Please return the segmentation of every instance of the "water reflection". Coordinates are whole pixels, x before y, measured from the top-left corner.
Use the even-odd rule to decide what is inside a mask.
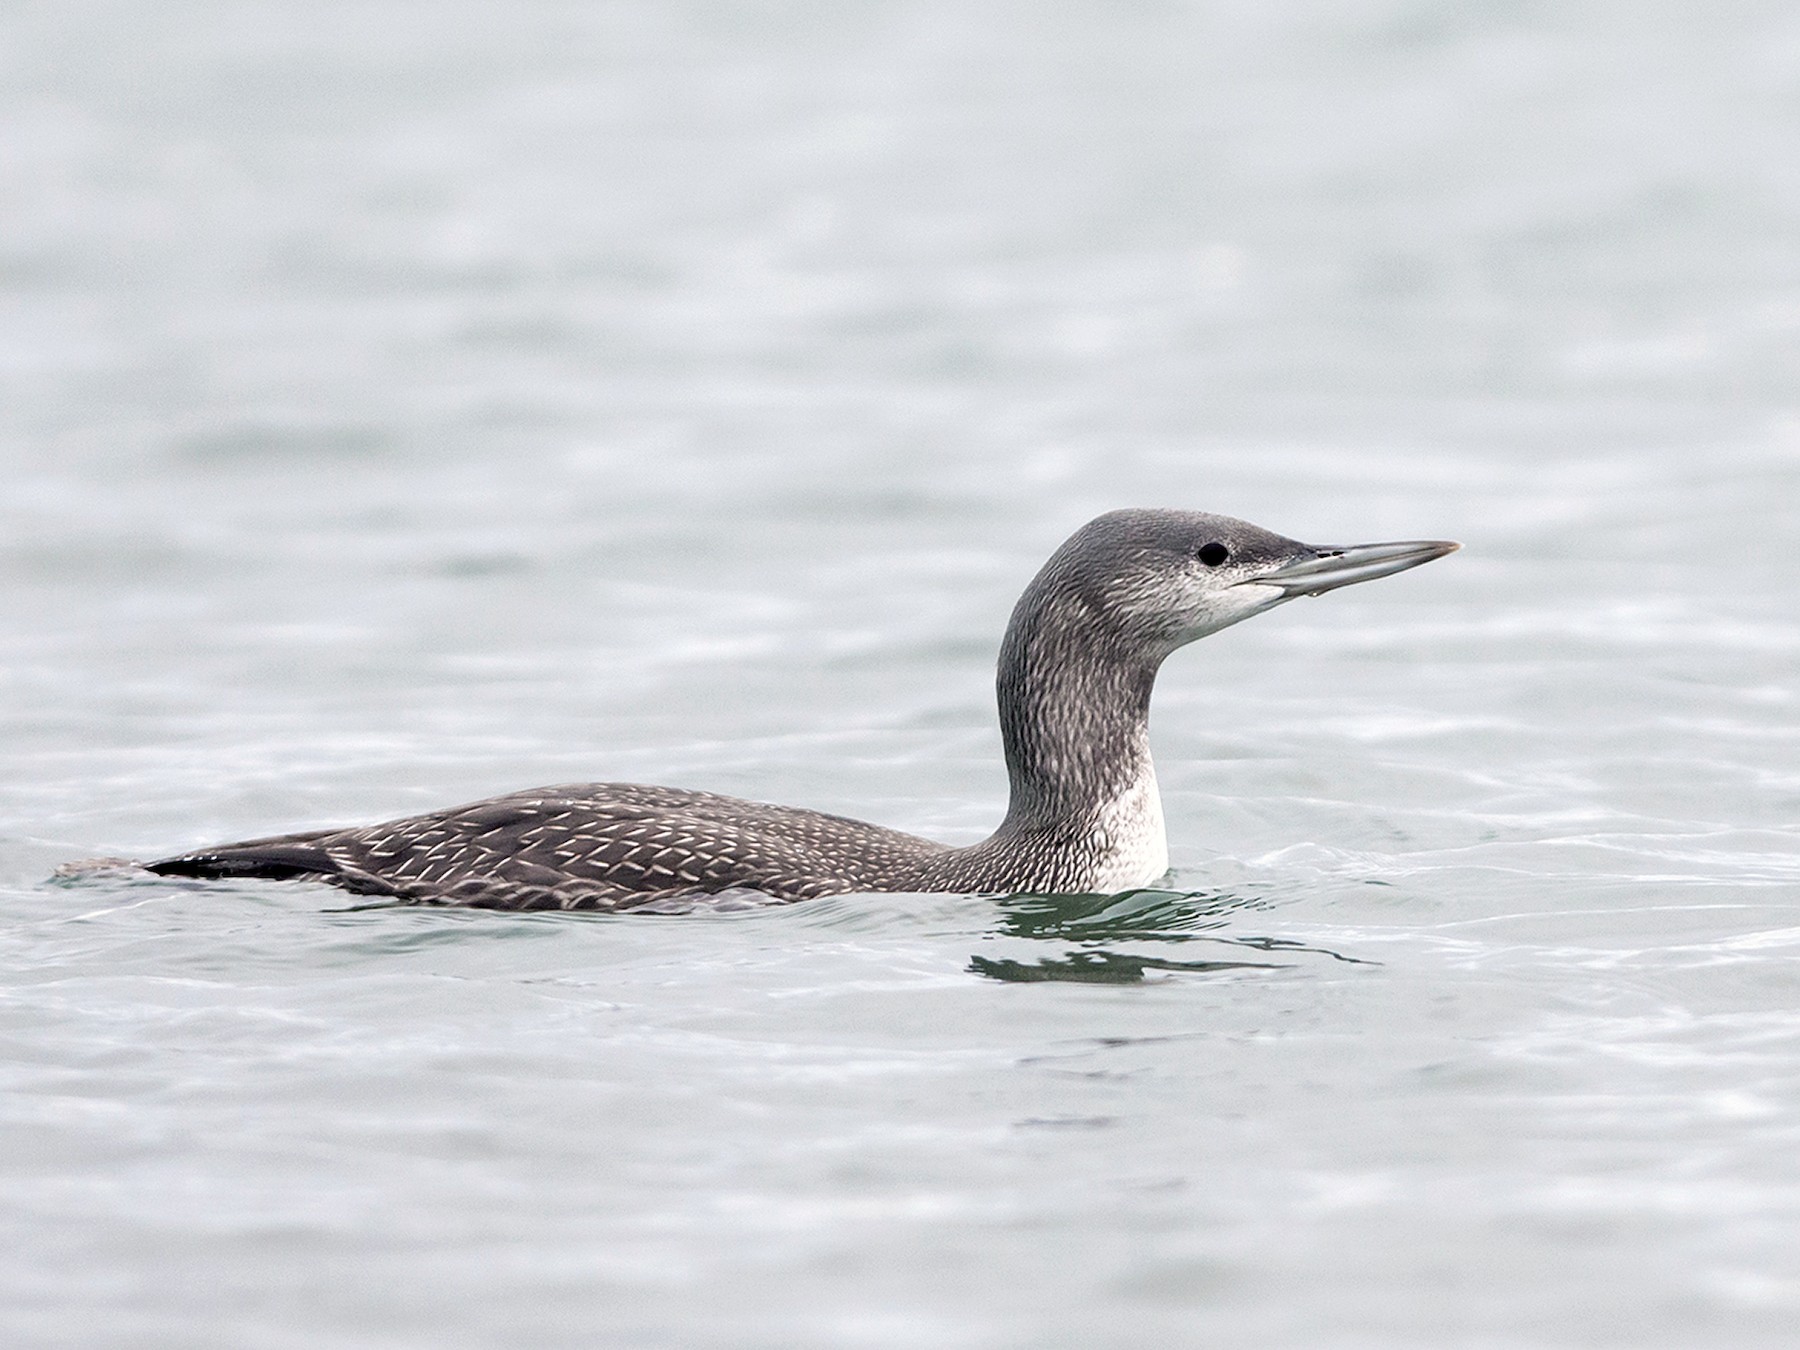
[[[1122,984],[1143,982],[1147,971],[1153,970],[1207,973],[1250,968],[1281,969],[1285,963],[1239,961],[1180,961],[1163,958],[1130,955],[1100,950],[1074,952],[1062,957],[1046,957],[1034,962],[987,958],[978,954],[971,957],[968,968],[971,973],[1006,982],[1043,982],[1054,981]]]
[[[1272,908],[1270,899],[1237,891],[1180,892],[1148,889],[1113,895],[1013,895],[995,900],[1001,925],[993,937],[1065,944],[1058,954],[1020,958],[972,954],[967,969],[971,973],[1006,982],[1141,983],[1152,971],[1210,975],[1229,971],[1289,969],[1310,956],[1351,964],[1376,964],[1295,940],[1253,935],[1234,935],[1225,930],[1244,913]],[[1207,942],[1230,949],[1212,957],[1184,959],[1121,947]],[[1281,954],[1293,960],[1252,959],[1245,949],[1267,956]]]
[[[1233,916],[1243,911],[1269,908],[1271,901],[1238,891],[1174,891],[1148,888],[1111,895],[1056,895],[1016,894],[995,900],[1005,935],[1029,938],[1138,939],[1186,942],[1227,926]]]

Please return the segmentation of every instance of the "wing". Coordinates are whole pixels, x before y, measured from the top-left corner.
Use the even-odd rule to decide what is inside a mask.
[[[533,790],[357,829],[311,831],[220,846],[148,864],[159,874],[204,877],[316,878],[362,894],[513,909],[566,908],[619,909],[676,896],[747,890],[786,900],[892,885],[944,847],[925,839],[842,817],[709,794],[623,784],[583,784]]]

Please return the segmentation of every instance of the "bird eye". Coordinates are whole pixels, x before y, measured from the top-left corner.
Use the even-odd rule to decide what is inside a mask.
[[[1202,563],[1209,567],[1217,567],[1228,561],[1231,555],[1227,546],[1217,540],[1207,543],[1199,548],[1196,556]]]

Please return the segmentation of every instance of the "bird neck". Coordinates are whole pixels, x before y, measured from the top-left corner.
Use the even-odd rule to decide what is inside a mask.
[[[1031,603],[1030,592],[1015,613],[1003,642],[997,675],[999,717],[1011,790],[1008,813],[1000,834],[1064,834],[1089,839],[1120,815],[1133,817],[1133,831],[1153,830],[1159,848],[1163,830],[1148,736],[1149,704],[1161,655],[1139,651],[1080,597],[1061,596],[1049,603]]]

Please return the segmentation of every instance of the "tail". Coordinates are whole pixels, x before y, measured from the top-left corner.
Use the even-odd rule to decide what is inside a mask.
[[[193,852],[143,864],[147,871],[163,876],[214,879],[240,878],[289,879],[308,877],[330,880],[342,871],[340,865],[321,848],[291,843],[246,843]]]
[[[344,871],[344,864],[330,853],[322,842],[337,831],[325,829],[260,838],[215,846],[143,864],[147,870],[158,875],[210,879],[246,878],[287,879],[310,877],[336,882]]]

